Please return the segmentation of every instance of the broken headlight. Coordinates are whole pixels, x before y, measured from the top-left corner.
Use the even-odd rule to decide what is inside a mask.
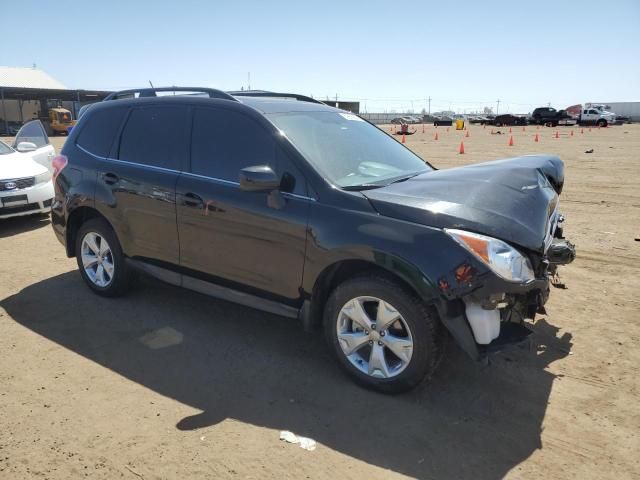
[[[472,253],[480,260],[486,264],[490,269],[505,280],[516,282],[526,282],[534,279],[535,275],[532,268],[530,260],[516,249],[501,240],[475,233],[453,229],[445,229],[445,232],[466,249]]]

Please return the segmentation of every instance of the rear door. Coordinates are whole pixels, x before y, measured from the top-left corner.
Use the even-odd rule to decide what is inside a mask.
[[[307,221],[310,205],[313,200],[307,196],[306,182],[279,144],[275,128],[270,130],[257,120],[242,112],[216,107],[197,107],[193,113],[191,157],[190,170],[180,177],[177,188],[177,205],[181,255],[181,265],[195,273],[205,274],[207,278],[235,288],[278,300],[295,302],[299,297],[305,254]],[[282,178],[281,189],[273,192],[243,191],[238,184],[240,169],[256,165],[268,165]]]
[[[23,142],[28,142],[36,145],[36,150],[28,153],[36,162],[46,167],[52,173],[52,160],[55,153],[55,149],[50,143],[49,139],[42,124],[39,120],[33,120],[24,124],[19,131],[13,143],[13,148],[19,151],[19,145]]]
[[[186,138],[188,116],[187,107],[183,105],[153,104],[133,107],[129,112],[119,137],[112,148],[110,156],[100,161],[97,173],[96,206],[109,220],[115,228],[126,255],[154,262],[175,265],[179,264],[179,250],[176,217],[175,189],[176,183],[187,157],[188,145]]]

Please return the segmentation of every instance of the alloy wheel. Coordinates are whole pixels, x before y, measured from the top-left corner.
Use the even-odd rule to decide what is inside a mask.
[[[103,288],[109,286],[113,279],[115,268],[112,251],[108,243],[104,237],[97,233],[93,232],[88,232],[83,238],[81,246],[81,258],[83,267],[86,274],[90,281],[97,286]]]
[[[407,323],[395,307],[388,302],[376,297],[366,296],[361,296],[352,299],[345,304],[339,312],[336,325],[338,342],[344,354],[353,366],[366,375],[377,378],[391,378],[400,374],[410,363],[413,353],[413,338]]]

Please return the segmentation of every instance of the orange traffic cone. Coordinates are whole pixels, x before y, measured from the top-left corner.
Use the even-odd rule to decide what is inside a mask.
[[[555,133],[555,138],[559,138],[559,134],[557,130]]]
[[[574,136],[574,132],[572,129],[570,132],[570,136]]]
[[[508,146],[512,146],[514,145],[513,136],[510,136],[508,144]]]
[[[451,128],[447,127],[447,133],[451,130],[449,129]]]
[[[512,133],[512,129],[511,126],[509,129],[509,133]]]
[[[534,142],[539,142],[539,137],[537,132],[534,138]]]
[[[592,130],[590,126],[589,131],[590,133]]]
[[[483,124],[483,129],[486,129],[486,124]]]
[[[436,131],[434,138],[434,140],[436,140],[437,142],[438,138],[438,134]]]
[[[579,133],[584,134],[584,130],[585,129],[581,128],[581,132]]]
[[[424,135],[425,131],[425,126],[423,122],[422,127],[422,132]]]
[[[405,141],[405,135],[403,132],[402,139],[401,143],[403,143],[404,145]]]
[[[459,148],[459,154],[463,154],[465,153],[464,144],[462,140]]]
[[[524,132],[526,131],[526,127],[524,125],[522,128],[523,133]]]
[[[467,139],[470,135],[468,130],[466,130],[465,138],[466,137]]]

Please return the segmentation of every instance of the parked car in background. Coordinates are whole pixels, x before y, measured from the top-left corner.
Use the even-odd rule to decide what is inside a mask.
[[[54,194],[52,179],[52,159],[56,150],[51,146],[40,121],[36,120],[24,125],[19,131],[14,143],[15,149],[0,141],[0,219],[18,216],[49,212]]]
[[[453,118],[448,116],[438,116],[434,117],[433,125],[436,126],[451,126],[453,123]]]
[[[534,110],[531,115],[530,120],[531,124],[544,125],[554,127],[560,124],[567,124],[567,122],[573,118],[564,110],[557,110],[551,107],[539,107]]]
[[[394,124],[414,124],[422,122],[419,118],[411,116],[403,116],[401,117],[397,117],[393,119],[392,119],[391,123]]]
[[[564,166],[558,157],[546,155],[527,156],[438,171],[386,133],[353,114],[326,105],[311,98],[293,94],[237,92],[232,95],[222,92],[218,98],[162,97],[102,102],[87,110],[66,141],[62,153],[54,159],[55,197],[52,209],[52,227],[69,257],[75,257],[83,280],[94,293],[109,297],[126,294],[133,270],[145,272],[171,284],[299,320],[312,332],[322,328],[328,345],[345,372],[362,385],[385,392],[409,390],[430,377],[441,360],[446,328],[464,351],[477,361],[493,349],[523,340],[530,332],[524,322],[545,310],[550,280],[558,266],[572,261],[576,250],[564,239],[558,199],[564,185]]]
[[[518,126],[522,125],[523,126],[528,124],[527,118],[523,116],[519,116],[511,114],[502,114],[496,116],[491,123],[497,126]]]
[[[469,116],[468,119],[469,123],[474,124],[479,124],[483,125],[489,123],[490,121],[488,117],[484,116]]]

